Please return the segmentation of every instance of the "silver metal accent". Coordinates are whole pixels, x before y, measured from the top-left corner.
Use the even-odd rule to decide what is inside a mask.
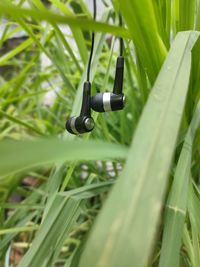
[[[123,96],[123,106],[125,106],[126,102],[126,98],[124,94]]]
[[[112,111],[111,104],[111,93],[103,93],[103,105],[104,111]]]
[[[87,130],[92,130],[94,127],[94,122],[92,118],[87,118],[84,123],[85,123],[85,128],[86,126]]]
[[[73,133],[78,134],[80,134],[77,130],[75,126],[76,117],[72,117],[71,120],[71,128],[73,132]]]

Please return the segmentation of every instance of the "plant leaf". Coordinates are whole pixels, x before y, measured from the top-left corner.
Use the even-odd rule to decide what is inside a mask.
[[[105,160],[111,158],[125,158],[127,154],[127,148],[123,146],[119,145],[106,143],[95,141],[64,141],[54,138],[55,139],[44,140],[40,139],[32,141],[16,141],[6,140],[0,142],[0,177],[8,175],[12,173],[51,163],[68,161],[81,160],[95,160],[100,159]]]
[[[152,247],[155,237],[156,230],[160,216],[163,198],[165,194],[170,166],[172,160],[182,116],[190,78],[191,64],[191,50],[198,37],[198,33],[185,32],[178,34],[171,48],[168,56],[162,68],[150,95],[142,115],[136,131],[123,173],[111,192],[93,228],[80,262],[80,267],[92,266],[95,267],[127,267],[131,266],[138,267],[145,267],[152,252]]]

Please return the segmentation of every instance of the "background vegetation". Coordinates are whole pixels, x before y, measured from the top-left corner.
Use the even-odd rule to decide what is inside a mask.
[[[199,159],[200,87],[200,41],[199,37],[200,23],[200,6],[198,0],[114,1],[97,1],[99,8],[98,21],[94,23],[88,4],[84,1],[52,0],[48,1],[34,0],[0,1],[0,12],[3,31],[0,41],[0,190],[0,266],[41,267],[61,266],[68,267],[143,267],[147,266],[172,267],[200,267],[200,218]],[[116,58],[118,54],[117,35],[124,38],[125,73],[124,86],[127,102],[124,111],[105,114],[92,114],[97,124],[92,133],[81,136],[71,136],[65,132],[65,120],[71,114],[79,114],[82,97],[82,88],[86,75],[86,69],[91,40],[91,30],[96,31],[95,48],[92,69],[92,93],[99,91],[112,90]],[[124,27],[118,27],[118,13],[120,9],[123,19]]]

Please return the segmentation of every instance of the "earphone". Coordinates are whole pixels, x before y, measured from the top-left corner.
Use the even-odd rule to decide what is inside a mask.
[[[97,112],[101,112],[116,111],[123,109],[125,104],[125,97],[123,93],[123,84],[124,68],[123,45],[123,40],[124,39],[120,38],[120,55],[117,59],[115,75],[113,91],[112,93],[110,92],[98,93],[94,96],[91,96],[91,84],[89,80],[90,71],[93,52],[94,46],[94,32],[92,32],[92,42],[89,60],[88,63],[87,76],[87,80],[84,84],[83,89],[83,97],[81,111],[79,117],[71,117],[67,120],[66,124],[66,128],[68,132],[76,135],[89,132],[93,130],[94,126],[95,126],[93,118],[91,116],[91,109]],[[95,21],[96,17],[96,0],[93,0],[94,13],[93,18]],[[122,19],[119,15],[120,21],[120,27],[122,24]]]
[[[116,71],[114,83],[113,91],[111,94],[110,92],[98,93],[94,96],[91,97],[91,107],[94,111],[98,112],[102,112],[115,111],[123,109],[125,104],[125,97],[122,91],[123,89],[123,83],[124,63],[124,59],[122,55],[117,58]]]
[[[91,96],[91,85],[88,81],[84,83],[83,94],[83,98],[81,110],[80,115],[77,117],[71,117],[67,120],[66,125],[66,129],[72,134],[79,134],[89,132],[93,130],[94,126],[94,121],[92,117],[91,116],[90,100]]]

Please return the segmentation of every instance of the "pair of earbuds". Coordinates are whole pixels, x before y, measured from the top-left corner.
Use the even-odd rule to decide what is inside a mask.
[[[125,97],[123,93],[123,84],[124,68],[123,45],[123,40],[124,39],[120,38],[120,54],[117,59],[115,75],[113,91],[112,93],[110,92],[98,93],[94,96],[91,96],[91,92],[90,73],[91,64],[94,47],[94,32],[92,32],[92,40],[90,54],[87,71],[87,80],[84,84],[83,89],[83,94],[81,111],[79,117],[71,117],[67,120],[66,124],[66,128],[69,133],[76,135],[86,133],[92,131],[95,125],[93,118],[91,116],[91,109],[97,112],[117,111],[123,109],[125,102]],[[93,0],[93,19],[96,20],[96,10],[97,6],[96,4],[96,0]],[[122,26],[122,18],[119,13],[119,25]]]
[[[125,97],[123,93],[123,87],[124,65],[124,57],[120,55],[117,59],[115,77],[114,82],[113,93],[109,92],[99,93],[91,97],[91,84],[88,80],[84,83],[83,92],[83,97],[81,111],[79,117],[71,117],[67,120],[66,124],[66,128],[68,132],[76,135],[86,133],[92,131],[95,125],[93,118],[91,116],[91,109],[97,112],[103,112],[123,110],[125,103]]]

